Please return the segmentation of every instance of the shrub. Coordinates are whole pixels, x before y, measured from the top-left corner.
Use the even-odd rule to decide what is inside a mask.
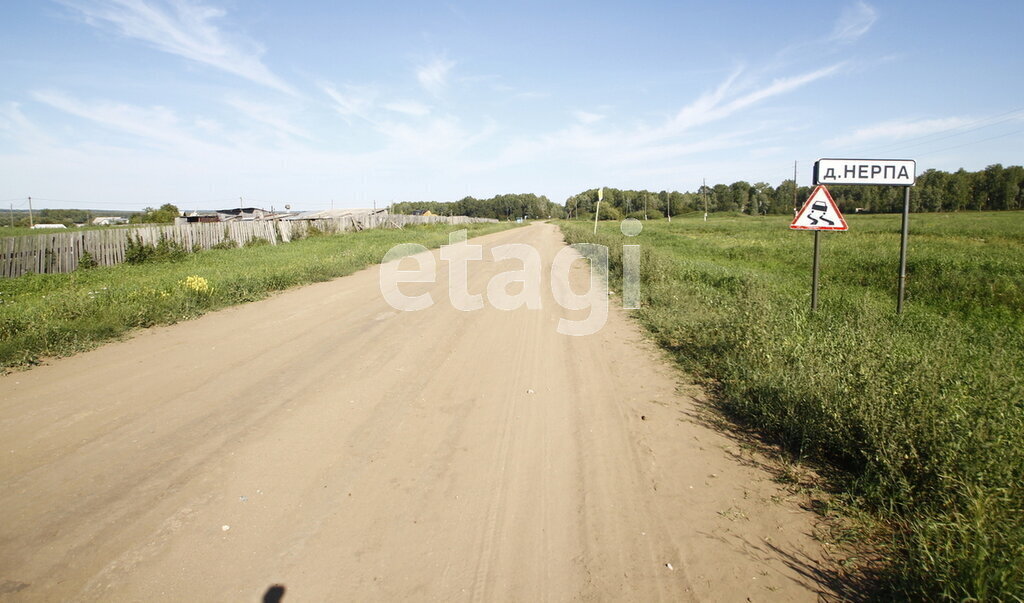
[[[91,254],[87,251],[83,251],[83,252],[78,261],[78,269],[82,270],[96,267],[97,263]]]
[[[654,209],[650,209],[645,212],[642,210],[629,213],[626,217],[639,220],[652,219],[660,219],[665,216],[658,210]]]
[[[125,263],[139,264],[156,261],[178,261],[188,255],[188,250],[181,244],[162,235],[155,246],[144,244],[138,235],[134,236],[129,235],[125,252]]]
[[[623,214],[621,210],[609,204],[602,203],[601,207],[599,209],[599,220],[606,220],[621,221],[623,218]]]
[[[154,251],[153,247],[145,245],[138,236],[133,237],[129,235],[125,251],[125,262],[131,264],[141,264],[147,262],[152,256]]]

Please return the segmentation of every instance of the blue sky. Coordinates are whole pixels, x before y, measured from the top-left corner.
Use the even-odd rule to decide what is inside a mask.
[[[36,206],[134,209],[171,202],[185,209],[245,204],[301,208],[360,207],[402,200],[443,199],[533,191],[560,203],[569,195],[594,186],[694,191],[704,177],[711,183],[740,181],[781,183],[799,160],[799,182],[810,185],[810,164],[818,157],[888,157],[917,159],[920,170],[1024,164],[1024,5],[1019,2],[731,2],[279,2],[243,0],[6,0],[0,8],[4,29],[0,53],[0,201],[22,207],[31,195]]]

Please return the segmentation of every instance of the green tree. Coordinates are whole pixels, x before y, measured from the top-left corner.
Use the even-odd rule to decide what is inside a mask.
[[[711,187],[711,192],[708,197],[709,211],[735,211],[737,207],[732,197],[732,191],[729,186],[722,184],[717,184]]]
[[[947,184],[947,196],[949,200],[946,209],[948,210],[957,211],[965,209],[969,206],[972,193],[971,179],[970,174],[962,168],[952,174]]]
[[[750,196],[751,186],[748,182],[742,181],[737,181],[730,185],[731,201],[738,211],[751,214],[757,214],[756,209],[751,212],[750,205]]]
[[[173,223],[174,219],[182,214],[174,204],[166,203],[161,206],[158,210],[151,207],[146,207],[142,213],[133,215],[130,220],[133,223]]]
[[[772,211],[769,213],[778,214],[792,214],[794,210],[795,185],[795,181],[791,179],[786,179],[775,190],[772,202]]]
[[[771,200],[773,189],[767,182],[759,182],[752,185],[750,193],[751,213],[758,214],[763,214],[768,213],[771,209]]]

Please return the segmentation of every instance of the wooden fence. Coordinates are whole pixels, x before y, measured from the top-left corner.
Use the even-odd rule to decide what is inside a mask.
[[[462,224],[497,221],[485,218],[373,214],[326,219],[283,221],[263,221],[196,223],[167,226],[149,226],[49,233],[39,235],[19,236],[0,239],[0,277],[16,277],[28,273],[64,273],[76,270],[80,260],[87,251],[98,265],[107,266],[124,262],[126,249],[130,238],[147,245],[155,245],[162,240],[173,241],[189,251],[208,249],[230,240],[236,245],[243,245],[254,239],[263,239],[274,245],[303,237],[313,228],[326,233],[336,234],[373,228],[401,228],[406,225],[439,223],[450,224]]]

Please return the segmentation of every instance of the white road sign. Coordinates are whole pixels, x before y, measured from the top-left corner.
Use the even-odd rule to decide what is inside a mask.
[[[790,229],[813,230],[831,230],[844,231],[849,228],[838,207],[825,186],[819,185],[813,191],[791,224]]]
[[[814,184],[819,185],[849,184],[856,185],[888,185],[913,186],[916,179],[916,162],[912,160],[874,159],[819,159],[814,166]]]

